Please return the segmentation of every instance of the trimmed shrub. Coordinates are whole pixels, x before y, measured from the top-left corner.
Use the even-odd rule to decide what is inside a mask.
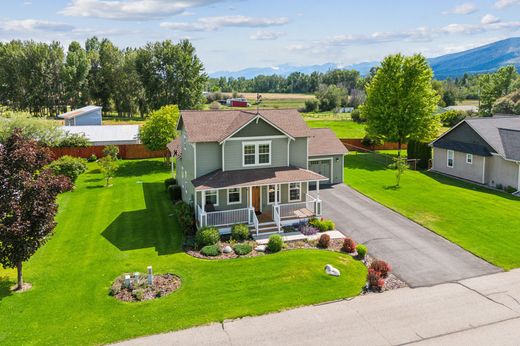
[[[362,123],[366,122],[366,120],[362,115],[360,110],[358,109],[354,109],[351,114],[351,120],[357,123]]]
[[[50,163],[48,167],[57,175],[63,175],[69,177],[72,182],[75,182],[79,175],[83,173],[87,170],[87,167],[84,159],[72,157],[73,156],[62,156],[62,157]]]
[[[283,240],[281,236],[277,234],[275,234],[270,236],[268,241],[267,248],[270,252],[275,253],[281,251],[281,250],[283,246]]]
[[[331,220],[322,220],[315,218],[314,218],[309,221],[309,223],[310,225],[316,228],[321,232],[332,230],[335,228],[335,225],[333,221]]]
[[[234,252],[238,255],[241,256],[249,254],[252,250],[252,247],[248,244],[243,243],[241,244],[236,244],[233,248]]]
[[[362,244],[358,244],[355,249],[356,249],[357,253],[359,258],[364,259],[366,256],[367,252],[367,248],[366,246]]]
[[[220,249],[217,243],[213,245],[209,245],[205,246],[201,249],[200,253],[206,256],[215,257],[213,256],[218,256],[220,253]]]
[[[307,236],[317,234],[319,230],[311,225],[309,224],[304,223],[300,225],[298,229],[300,233]]]
[[[418,159],[417,164],[417,168],[423,169],[427,169],[429,160],[432,158],[432,150],[430,146],[429,146],[427,142],[423,142],[411,140],[409,140],[407,146],[407,159]]]
[[[348,237],[344,239],[343,244],[343,250],[348,253],[353,253],[356,249],[356,244],[354,240]]]
[[[58,145],[60,147],[69,147],[78,148],[89,147],[91,144],[89,140],[85,135],[76,133],[67,133],[60,141]]]
[[[391,270],[391,266],[386,262],[381,260],[375,260],[371,263],[370,268],[377,272],[379,272],[382,278],[386,278]]]
[[[195,241],[198,247],[201,248],[209,245],[213,245],[217,244],[220,239],[220,235],[219,230],[213,227],[203,227],[197,231],[195,237]]]
[[[169,187],[169,186],[173,185],[177,185],[177,180],[174,178],[169,178],[164,180],[165,188],[167,191]]]
[[[96,155],[94,154],[91,155],[91,156],[87,158],[87,161],[90,162],[96,162],[98,159]]]
[[[170,198],[173,203],[175,203],[182,200],[182,194],[181,187],[177,185],[170,185],[167,190]]]
[[[194,215],[190,206],[184,202],[180,201],[175,203],[173,211],[178,221],[181,228],[185,234],[192,234],[194,226]]]
[[[248,226],[244,224],[236,224],[232,226],[231,233],[231,239],[232,239],[239,242],[249,239],[250,235],[250,231]]]
[[[309,99],[305,100],[304,111],[305,112],[315,112],[317,111],[319,106],[319,102],[318,100],[313,98],[314,99]]]
[[[322,224],[326,231],[330,231],[335,229],[335,225],[333,221],[331,220],[322,220]]]
[[[210,107],[209,105],[210,110],[219,110],[221,106],[222,105],[218,102],[216,101],[212,101],[214,102],[211,102]]]
[[[328,248],[330,244],[330,236],[327,234],[322,234],[319,239],[318,242],[318,246],[322,248]]]
[[[367,277],[367,281],[369,286],[369,288],[378,290],[380,291],[384,287],[385,281],[382,277],[380,272],[370,268],[371,269],[368,269]]]

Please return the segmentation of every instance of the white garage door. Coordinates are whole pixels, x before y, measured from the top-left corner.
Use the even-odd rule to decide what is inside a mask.
[[[331,183],[330,179],[331,173],[331,160],[318,160],[314,161],[309,161],[309,170],[310,170],[317,173],[322,175],[328,178],[328,180],[326,181],[322,181],[321,184],[329,184]]]

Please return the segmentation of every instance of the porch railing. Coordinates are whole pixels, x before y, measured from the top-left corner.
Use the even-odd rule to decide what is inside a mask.
[[[273,205],[273,219],[275,222],[278,229],[278,232],[281,232],[281,219],[280,215],[281,205]]]
[[[220,211],[210,212],[205,213],[206,218],[204,226],[208,225],[211,226],[218,226],[231,225],[241,223],[250,224],[250,208],[243,208],[241,209],[236,209],[224,211]]]
[[[321,215],[321,201],[306,193],[305,197],[305,201],[302,202],[283,204],[280,205],[280,218],[295,217],[295,211],[299,210],[306,209],[311,212],[315,216]]]
[[[250,212],[251,218],[252,223],[255,229],[256,235],[258,235],[259,231],[259,221],[256,215],[255,210],[254,208],[250,208]]]

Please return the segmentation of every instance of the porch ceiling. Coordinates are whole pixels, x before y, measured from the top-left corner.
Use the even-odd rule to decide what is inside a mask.
[[[217,170],[205,175],[192,180],[193,185],[197,191],[241,187],[275,184],[295,182],[320,181],[325,181],[329,179],[312,171],[296,167],[278,167],[227,171]]]

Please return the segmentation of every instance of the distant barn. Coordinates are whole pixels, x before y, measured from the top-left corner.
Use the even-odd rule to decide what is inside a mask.
[[[65,126],[75,126],[98,125],[102,125],[102,107],[91,105],[85,107],[81,108],[65,113],[58,115],[58,117],[64,119]]]

